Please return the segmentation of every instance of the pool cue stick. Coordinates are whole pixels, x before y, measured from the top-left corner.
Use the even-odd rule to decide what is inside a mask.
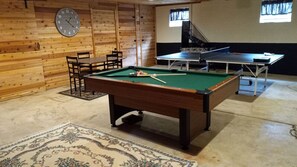
[[[160,76],[174,76],[187,75],[186,73],[178,73],[174,74],[151,74],[137,75],[140,77],[155,76],[153,77]]]
[[[154,76],[150,76],[151,78],[157,80],[158,81],[166,84],[166,82],[162,80],[157,78]]]
[[[174,74],[150,74],[148,75],[159,76],[175,76],[184,75],[188,75],[185,73],[178,73]]]
[[[188,75],[185,73],[178,73],[174,74],[152,74],[138,75],[130,75],[132,74],[128,75],[112,75],[106,77],[146,77],[155,76],[153,77],[160,76],[175,76]]]

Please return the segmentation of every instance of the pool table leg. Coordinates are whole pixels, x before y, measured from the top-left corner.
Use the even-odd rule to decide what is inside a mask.
[[[210,126],[211,122],[211,112],[207,112],[206,115],[206,126],[204,130],[209,131]]]
[[[112,127],[116,127],[117,126],[116,124],[116,120],[125,114],[132,111],[135,111],[135,109],[133,109],[126,107],[118,105],[116,105],[114,101],[114,97],[113,95],[109,95],[109,100],[110,116],[110,122]]]
[[[114,96],[113,95],[109,95],[109,101],[110,115],[110,121],[112,125],[112,127],[116,127],[116,120],[115,111]]]
[[[211,122],[211,113],[209,107],[209,95],[204,95],[203,104],[204,102],[203,112],[206,113],[206,125],[205,130],[207,130],[208,132]]]
[[[188,147],[190,143],[190,111],[186,109],[179,109],[179,133],[180,143],[182,147],[182,149],[188,149]]]

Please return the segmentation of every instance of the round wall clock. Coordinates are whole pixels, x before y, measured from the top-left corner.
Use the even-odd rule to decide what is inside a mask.
[[[67,37],[71,37],[76,35],[79,31],[80,27],[80,20],[78,15],[73,9],[69,8],[63,8],[59,10],[56,15],[55,22],[57,30],[63,35]]]

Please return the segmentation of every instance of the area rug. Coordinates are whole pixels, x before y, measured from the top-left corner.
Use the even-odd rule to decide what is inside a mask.
[[[67,90],[59,92],[61,94],[69,96],[78,98],[86,100],[92,100],[106,95],[106,93],[96,92],[84,91],[81,92],[81,96],[80,96],[78,91],[73,90],[71,94],[70,88],[69,90]]]
[[[11,145],[3,146],[0,150],[0,167],[22,167],[26,166],[35,167],[51,167],[55,166],[60,167],[142,167],[197,167],[197,163],[193,161],[185,160],[142,145],[137,144],[130,141],[121,139],[93,129],[83,127],[69,123],[40,134],[29,137]]]

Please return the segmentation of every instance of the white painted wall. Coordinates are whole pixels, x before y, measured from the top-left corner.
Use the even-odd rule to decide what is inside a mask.
[[[296,1],[293,1],[293,7],[292,22],[288,23],[270,23],[260,24],[259,21],[261,2],[261,0],[211,0],[189,5],[191,14],[191,21],[206,37],[211,42],[231,42],[254,43],[297,43],[297,6]],[[173,6],[161,6],[156,8],[156,16],[157,38],[157,43],[166,43],[181,42],[181,28],[169,28],[169,9],[181,6],[183,7],[187,5],[175,5]]]
[[[170,9],[179,8],[183,8],[188,7],[191,14],[191,5],[177,5],[173,6],[167,6],[157,7],[156,10],[156,28],[157,42],[161,42],[165,43],[169,42],[180,42],[181,40],[181,27],[169,27],[169,17]],[[190,18],[191,20],[191,15]]]

